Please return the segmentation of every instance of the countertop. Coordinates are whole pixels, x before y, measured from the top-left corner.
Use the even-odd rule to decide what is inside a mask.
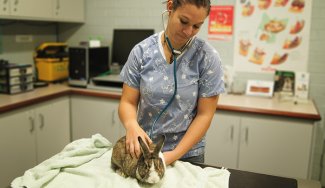
[[[302,103],[295,103],[292,101],[280,101],[275,98],[269,98],[252,96],[223,94],[219,98],[217,110],[252,113],[258,114],[282,116],[285,117],[300,118],[315,121],[321,120],[320,114],[313,100],[309,100]],[[115,99],[120,99],[121,92],[117,91],[100,90],[80,88],[70,87],[65,84],[50,84],[49,86],[35,89],[25,93],[10,95],[0,94],[0,113],[4,113],[22,107],[44,101],[61,96],[72,95],[79,95],[101,97]]]

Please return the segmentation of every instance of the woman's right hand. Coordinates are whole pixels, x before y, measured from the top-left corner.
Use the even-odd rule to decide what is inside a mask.
[[[139,158],[141,152],[140,145],[138,139],[139,135],[141,137],[144,142],[148,145],[152,143],[151,139],[149,137],[143,129],[136,123],[137,124],[133,123],[135,124],[127,127],[129,128],[126,130],[126,149],[128,153],[130,153],[133,158]]]

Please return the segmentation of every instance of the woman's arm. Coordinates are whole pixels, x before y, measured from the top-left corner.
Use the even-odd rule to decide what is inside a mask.
[[[198,109],[196,117],[195,117],[181,141],[173,151],[165,152],[164,154],[166,165],[168,165],[175,161],[179,159],[185,154],[197,143],[201,140],[201,139],[206,133],[210,125],[215,112],[217,107],[218,98],[220,98],[217,96],[213,96],[211,97],[203,98],[199,98],[198,103]]]
[[[139,157],[140,153],[140,146],[138,140],[138,136],[141,136],[143,140],[147,142],[148,144],[152,142],[148,136],[139,125],[137,121],[137,113],[139,98],[140,94],[138,90],[129,86],[123,83],[123,87],[122,94],[119,106],[119,116],[121,121],[123,125],[126,130],[126,148],[128,152],[133,156],[131,157]]]

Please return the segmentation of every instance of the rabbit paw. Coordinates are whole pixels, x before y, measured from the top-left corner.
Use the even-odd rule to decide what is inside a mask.
[[[127,174],[124,173],[121,169],[117,169],[116,172],[118,174],[121,176],[126,178],[127,176],[128,178]]]

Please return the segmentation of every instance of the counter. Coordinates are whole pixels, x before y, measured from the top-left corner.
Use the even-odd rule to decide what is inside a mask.
[[[269,98],[240,95],[227,95],[225,94],[220,96],[217,109],[226,111],[243,112],[287,117],[296,118],[301,118],[316,121],[321,120],[320,114],[313,100],[310,100],[304,103],[300,103],[296,104],[291,101],[281,102],[274,98]],[[121,93],[117,91],[109,91],[69,87],[64,84],[51,84],[50,86],[42,88],[38,88],[32,91],[20,94],[10,95],[0,94],[0,114],[9,111],[32,104],[44,101],[53,98],[66,95],[79,95],[100,97],[116,99],[120,99]]]

